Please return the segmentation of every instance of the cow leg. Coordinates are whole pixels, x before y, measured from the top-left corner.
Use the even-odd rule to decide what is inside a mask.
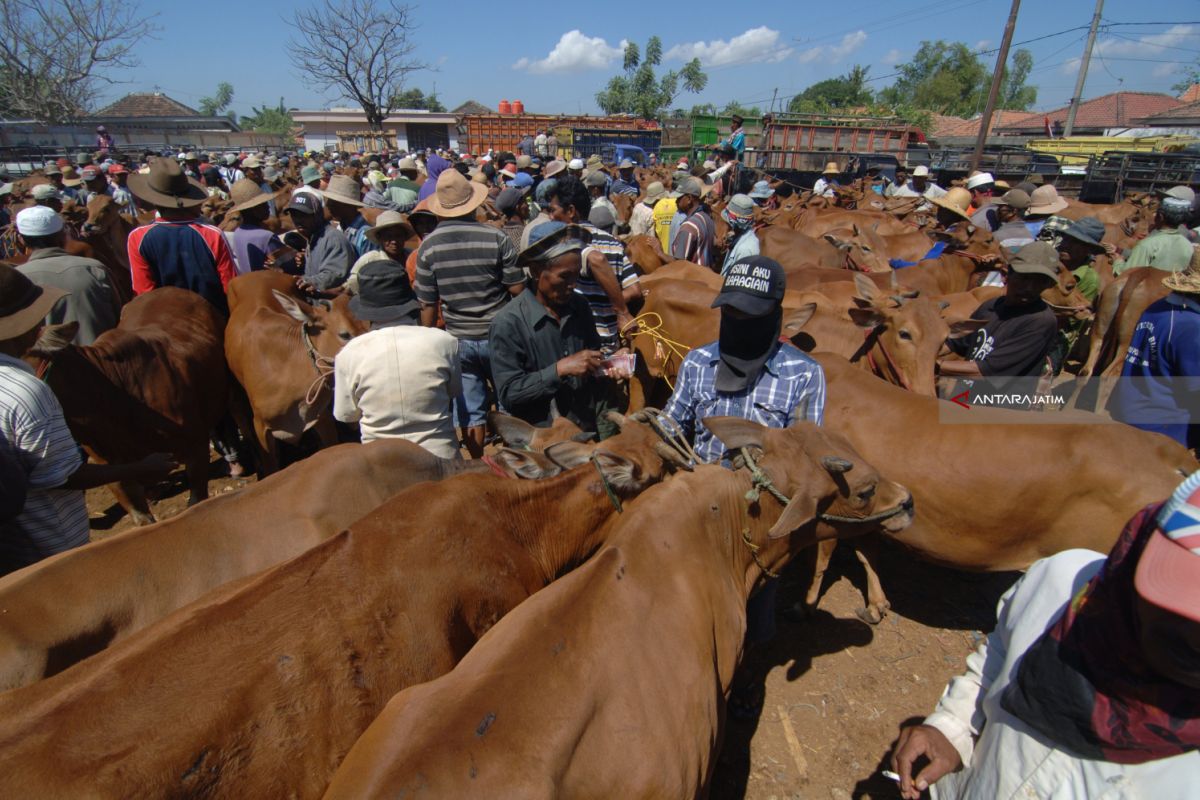
[[[878,562],[878,542],[875,536],[865,536],[855,542],[855,554],[865,570],[867,582],[867,606],[856,614],[861,619],[869,624],[875,625],[882,621],[890,607],[877,573],[872,562]]]
[[[812,579],[805,598],[803,609],[806,616],[810,616],[816,609],[819,602],[821,588],[824,577],[837,544],[837,539],[828,539],[817,543]]]
[[[119,483],[110,484],[110,489],[120,505],[129,513],[135,524],[139,526],[151,524],[157,521],[150,509],[143,485],[137,482],[129,481],[124,481]]]
[[[209,454],[207,441],[205,441],[197,452],[187,459],[185,466],[189,490],[188,506],[194,505],[208,498],[208,486]]]
[[[279,470],[278,452],[275,440],[268,429],[266,423],[257,416],[253,417],[254,439],[257,445],[256,457],[258,469],[258,478],[261,479]]]
[[[338,435],[337,428],[332,413],[325,412],[321,414],[314,425],[313,429],[316,435],[321,449],[333,446],[338,443]]]

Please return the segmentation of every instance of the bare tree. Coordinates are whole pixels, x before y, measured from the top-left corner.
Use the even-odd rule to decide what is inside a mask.
[[[292,21],[284,21],[297,32],[289,43],[289,55],[303,82],[313,81],[325,91],[336,90],[340,96],[358,103],[364,109],[371,130],[382,130],[382,123],[394,107],[393,99],[402,95],[409,73],[427,69],[428,65],[413,58],[416,46],[410,37],[417,27],[413,19],[414,7],[389,0],[386,5],[369,0],[323,0],[316,7],[295,12]]]
[[[0,112],[8,116],[29,117],[48,124],[70,120],[88,109],[101,83],[113,84],[112,71],[136,67],[139,63],[132,53],[135,44],[158,31],[153,16],[142,15],[137,0],[0,0]]]

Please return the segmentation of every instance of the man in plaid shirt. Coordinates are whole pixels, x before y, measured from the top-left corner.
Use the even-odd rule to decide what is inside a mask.
[[[694,449],[701,460],[708,463],[719,462],[725,454],[725,445],[697,421],[712,416],[737,416],[774,428],[785,428],[800,420],[822,425],[826,391],[825,379],[821,365],[788,342],[780,341],[785,274],[778,262],[762,256],[750,256],[731,265],[712,307],[722,309],[719,340],[692,350],[682,363],[673,394],[663,413],[694,439]],[[775,598],[779,580],[769,580],[747,603],[746,652],[775,636]],[[766,689],[744,661],[731,693],[730,711],[736,718],[753,719],[760,713]]]

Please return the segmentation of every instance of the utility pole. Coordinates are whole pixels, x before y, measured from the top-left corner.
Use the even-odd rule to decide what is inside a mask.
[[[1018,13],[1021,0],[1012,0],[1011,8],[997,57],[995,69],[987,101],[982,115],[980,129],[971,161],[971,170],[977,169],[982,155],[999,92]]]
[[[1092,52],[1101,18],[1104,0],[1097,0],[1096,6],[1084,52],[1082,58],[1073,96],[1071,100],[1063,134],[1064,138],[1072,135],[1078,107],[1081,101]]]
[[[773,90],[773,94],[770,109],[770,113],[774,113],[775,104],[778,93],[778,89],[777,87]]]

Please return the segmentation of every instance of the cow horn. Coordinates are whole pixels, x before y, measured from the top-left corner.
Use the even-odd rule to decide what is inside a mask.
[[[835,474],[848,472],[853,468],[853,464],[849,461],[842,458],[831,456],[822,457],[822,466],[829,472]]]
[[[665,442],[659,441],[654,443],[654,451],[658,455],[665,461],[688,471],[693,471],[693,465],[678,452]]]
[[[614,424],[620,429],[624,427],[630,420],[626,416],[615,410],[611,410],[605,413],[605,418]]]

